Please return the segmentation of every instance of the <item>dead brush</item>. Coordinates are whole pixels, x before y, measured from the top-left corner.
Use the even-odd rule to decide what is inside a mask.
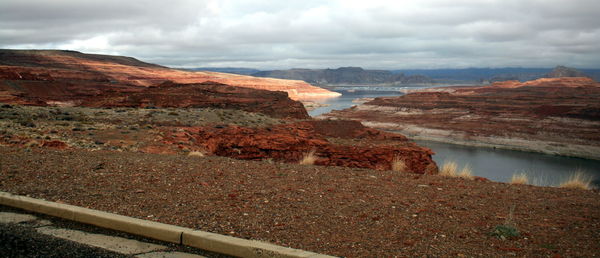
[[[456,162],[452,161],[446,161],[440,170],[439,175],[449,177],[456,177],[457,171],[457,166]]]
[[[192,151],[188,153],[188,156],[193,157],[204,157],[205,155],[206,154],[200,151]]]
[[[466,179],[472,180],[474,178],[472,174],[472,170],[469,164],[468,164],[464,166],[462,170],[458,173],[458,177],[460,177]]]
[[[523,173],[519,173],[521,174],[513,174],[510,181],[510,184],[519,185],[527,184],[529,180],[527,174]]]
[[[459,172],[458,170],[458,166],[456,162],[454,161],[446,161],[443,165],[439,172],[439,175],[447,177],[458,177],[470,180],[474,178],[472,170],[469,164],[465,165]]]
[[[304,154],[299,162],[299,164],[304,165],[314,165],[315,161],[319,158],[315,155],[316,151],[317,150],[313,149],[308,152]]]
[[[400,172],[404,173],[407,172],[407,167],[405,161],[398,156],[395,156],[392,161],[391,165],[391,169],[394,171]]]
[[[592,182],[593,178],[591,176],[587,176],[584,172],[580,170],[577,170],[573,172],[573,173],[567,180],[559,185],[559,187],[564,188],[570,188],[588,190],[592,189]]]

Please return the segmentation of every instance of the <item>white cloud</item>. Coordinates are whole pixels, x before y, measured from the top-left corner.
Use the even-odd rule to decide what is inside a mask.
[[[174,66],[242,66],[265,68],[361,66],[371,68],[414,68],[483,66],[487,67],[518,66],[538,66],[549,67],[559,64],[583,67],[600,67],[600,22],[596,13],[600,8],[600,0],[422,0],[418,1],[352,0],[322,1],[313,0],[271,1],[265,0],[155,1],[3,0],[0,10],[0,48],[67,48],[81,51],[134,56],[144,60]]]

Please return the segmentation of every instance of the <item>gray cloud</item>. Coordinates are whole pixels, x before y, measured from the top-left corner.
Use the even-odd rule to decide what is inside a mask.
[[[353,65],[371,68],[504,67],[504,66],[549,67],[559,64],[585,68],[600,68],[600,22],[596,13],[600,8],[600,0],[488,0],[423,0],[419,1],[351,0],[324,1],[212,0],[199,1],[189,0],[155,1],[3,0],[0,10],[0,48],[57,48],[99,53],[126,55],[165,65],[185,67],[206,66],[242,66],[266,69],[300,67],[322,68]]]

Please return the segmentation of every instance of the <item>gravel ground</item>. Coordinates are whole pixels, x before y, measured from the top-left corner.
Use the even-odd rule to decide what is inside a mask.
[[[276,244],[339,256],[356,257],[381,257],[422,255],[435,256],[478,256],[591,257],[600,255],[600,192],[475,181],[437,176],[408,174],[386,171],[234,160],[220,157],[194,157],[109,151],[57,150],[0,146],[0,190],[18,194],[107,211],[134,217],[239,237],[268,241]],[[500,230],[505,239],[492,233],[503,224],[519,231],[519,235]]]

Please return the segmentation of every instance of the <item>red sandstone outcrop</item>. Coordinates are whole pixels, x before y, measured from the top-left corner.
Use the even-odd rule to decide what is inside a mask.
[[[407,167],[407,172],[423,174],[432,174],[437,173],[437,167],[431,158],[432,151],[410,142],[402,135],[383,132],[362,126],[359,122],[351,121],[308,121],[291,124],[286,124],[265,128],[249,128],[234,126],[195,127],[186,127],[174,132],[170,130],[164,131],[165,135],[164,142],[170,144],[178,144],[181,148],[202,149],[214,155],[231,157],[241,159],[255,160],[270,159],[288,162],[297,162],[307,153],[314,150],[318,158],[314,164],[377,169],[382,170],[391,168],[392,160],[396,157],[402,158]],[[331,143],[336,140],[358,140],[363,142],[355,142],[351,145]]]
[[[487,145],[497,147],[600,159],[600,84],[588,78],[573,77],[571,78],[545,78],[522,83],[514,81],[495,83],[489,86],[473,87],[456,87],[412,93],[403,96],[378,98],[359,106],[341,111],[334,111],[325,116],[339,118],[360,120],[365,124],[381,129],[397,131],[415,138],[466,144]]]
[[[309,118],[308,114],[300,102],[291,100],[285,92],[272,91],[295,85],[294,92],[301,89],[315,88],[309,85],[304,88],[294,82],[280,80],[282,88],[276,85],[273,80],[258,78],[234,76],[228,77],[224,74],[210,78],[235,84],[246,83],[244,87],[235,87],[217,82],[206,81],[207,77],[195,76],[196,73],[179,71],[141,62],[132,58],[83,54],[75,52],[53,51],[0,51],[0,102],[7,103],[33,105],[112,107],[118,106],[137,107],[153,106],[158,107],[204,107],[229,108],[261,113],[280,118]],[[174,83],[165,79],[189,82],[197,82],[188,84]],[[154,79],[147,79],[152,74]]]
[[[148,86],[157,85],[166,81],[172,81],[178,83],[199,83],[207,81],[211,81],[234,86],[275,91],[283,91],[288,93],[290,98],[295,99],[322,97],[335,97],[341,94],[316,87],[302,81],[266,78],[211,72],[197,72],[178,70],[142,62],[131,57],[85,54],[73,51],[47,51],[25,50],[0,50],[0,79],[7,80],[60,81],[76,82],[88,81],[136,86]]]
[[[177,84],[170,82],[166,82],[156,87],[149,87],[136,92],[130,92],[125,95],[120,92],[110,92],[103,95],[86,98],[82,101],[81,106],[99,107],[164,107],[187,108],[203,108],[207,107],[229,109],[234,109],[247,111],[261,113],[278,118],[290,118],[303,119],[309,117],[302,104],[298,101],[294,101],[288,98],[284,92],[261,90],[231,86],[213,82],[207,82],[195,84]]]

